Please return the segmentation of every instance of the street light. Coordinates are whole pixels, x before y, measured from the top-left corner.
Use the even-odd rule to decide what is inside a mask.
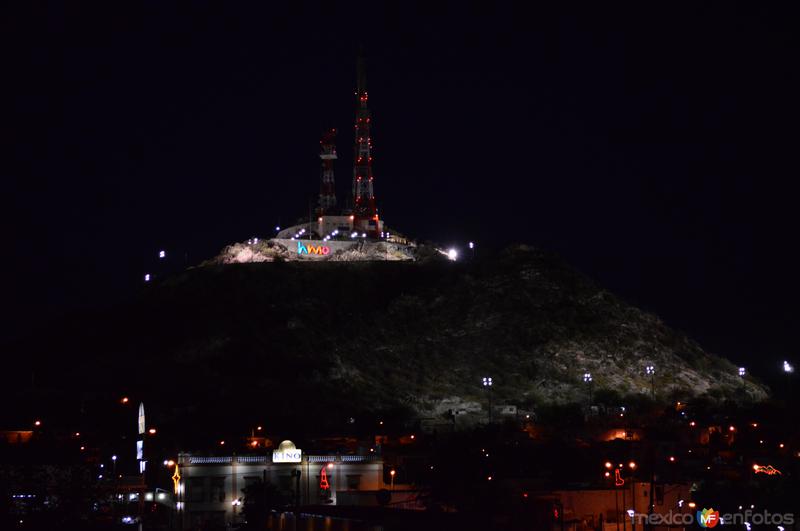
[[[593,400],[593,378],[591,372],[585,372],[583,375],[583,382],[587,384],[588,388],[588,407],[591,407]]]
[[[654,382],[655,374],[655,369],[654,365],[647,365],[645,369],[646,369],[646,374],[650,376],[651,384],[651,395],[653,400],[655,400],[655,380]]]
[[[743,378],[746,376],[746,368],[744,367],[739,367],[738,370],[738,375]]]
[[[783,361],[783,369],[785,373],[789,374],[794,372],[794,367],[787,361]]]
[[[493,383],[493,379],[490,377],[483,377],[482,381],[483,385],[487,392],[488,398],[488,403],[489,409],[488,414],[489,422],[491,425],[492,419],[492,399],[491,390]]]
[[[393,468],[391,471],[390,469],[390,479],[391,489],[393,492],[394,488],[394,480],[396,472]]]

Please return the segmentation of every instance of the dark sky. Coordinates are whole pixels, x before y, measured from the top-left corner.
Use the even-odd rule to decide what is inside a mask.
[[[19,1],[1,8],[0,168],[3,191],[3,337],[15,337],[48,317],[79,307],[113,304],[133,294],[160,247],[195,264],[231,242],[270,234],[271,228],[304,214],[319,179],[318,139],[325,127],[340,129],[337,181],[341,199],[350,187],[355,50],[364,43],[373,121],[376,191],[384,219],[402,232],[447,244],[474,240],[486,248],[521,241],[553,250],[606,286],[684,330],[712,351],[762,367],[796,353],[796,229],[799,76],[797,15],[773,3],[693,2],[573,3],[399,2],[392,7],[362,1],[363,11],[342,4],[162,2],[45,3]]]

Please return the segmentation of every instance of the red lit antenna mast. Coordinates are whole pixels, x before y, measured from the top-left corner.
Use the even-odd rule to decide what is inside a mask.
[[[367,105],[368,101],[368,95],[366,89],[366,79],[364,59],[360,54],[357,61],[357,107],[355,127],[355,143],[353,189],[353,212],[357,226],[362,226],[375,236],[380,232],[380,226],[374,194],[373,185],[370,126],[370,112]]]
[[[337,158],[335,143],[336,131],[334,128],[323,134],[320,143],[320,158],[322,163],[320,191],[317,212],[320,216],[331,212],[336,206],[335,182],[334,177],[334,162]]]

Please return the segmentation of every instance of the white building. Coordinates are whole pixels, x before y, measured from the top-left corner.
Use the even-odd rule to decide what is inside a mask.
[[[177,508],[185,528],[194,528],[207,524],[222,525],[241,522],[241,509],[244,503],[244,489],[253,484],[262,481],[272,485],[293,501],[299,489],[299,505],[333,504],[360,505],[377,505],[377,491],[386,488],[383,479],[383,461],[379,456],[341,455],[305,455],[289,441],[284,441],[272,455],[222,456],[200,456],[181,454],[177,462],[179,474]]]

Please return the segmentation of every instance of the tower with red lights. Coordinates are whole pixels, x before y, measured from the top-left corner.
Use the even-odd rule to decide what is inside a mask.
[[[336,207],[335,181],[334,178],[334,162],[337,158],[335,143],[336,129],[332,129],[323,134],[320,144],[321,176],[320,191],[317,210],[317,214],[320,216],[331,213]]]
[[[368,94],[366,88],[366,79],[365,66],[363,57],[359,55],[357,63],[357,107],[355,124],[354,168],[353,183],[353,212],[356,226],[373,236],[377,236],[381,230],[381,225],[377,211],[373,183],[370,126],[371,117],[368,107]]]

